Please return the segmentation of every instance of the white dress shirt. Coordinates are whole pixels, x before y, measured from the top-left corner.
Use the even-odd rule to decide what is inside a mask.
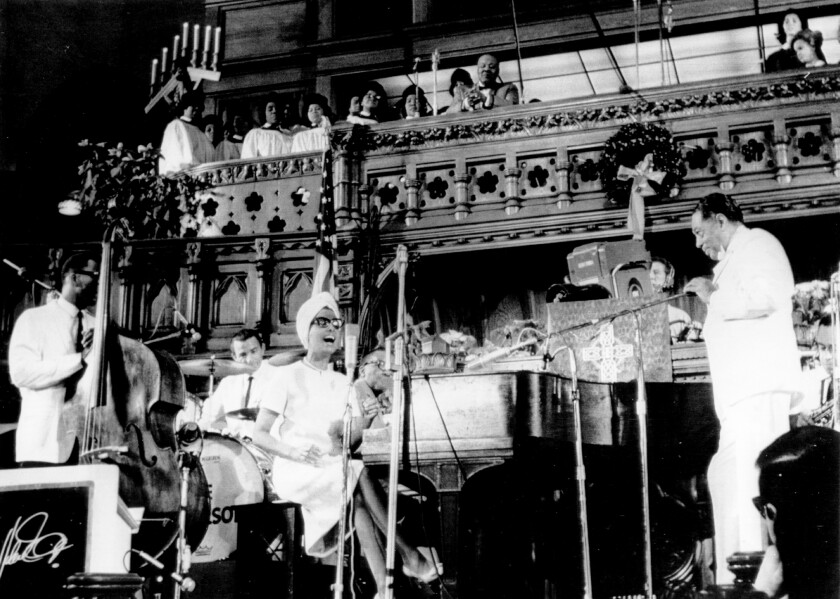
[[[204,403],[198,423],[201,428],[207,430],[226,430],[233,434],[250,437],[253,433],[254,421],[224,416],[228,413],[245,408],[258,408],[261,403],[268,393],[277,392],[271,384],[271,380],[277,371],[277,367],[271,366],[267,361],[263,361],[259,368],[252,375],[246,374],[241,374],[228,376],[222,379],[212,396]],[[253,380],[251,384],[250,394],[248,394],[248,379],[252,376]],[[245,401],[246,395],[248,395],[247,406]]]
[[[16,322],[11,336],[9,350],[9,364],[11,381],[20,389],[21,407],[16,436],[16,461],[66,462],[73,448],[77,432],[67,430],[62,420],[62,412],[67,392],[66,379],[82,369],[82,355],[76,349],[76,336],[79,309],[62,297],[45,305],[24,311]],[[83,313],[84,329],[92,328],[94,319],[90,314]]]

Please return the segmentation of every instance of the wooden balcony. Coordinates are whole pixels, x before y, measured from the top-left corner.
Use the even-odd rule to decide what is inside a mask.
[[[796,230],[786,244],[799,281],[836,270],[838,251],[835,243],[840,209],[840,69],[828,68],[808,72],[662,88],[639,95],[620,95],[560,103],[537,103],[488,111],[381,124],[367,129],[338,125],[333,130],[335,201],[340,224],[340,298],[350,317],[357,317],[361,299],[359,246],[372,206],[380,211],[379,252],[384,261],[398,244],[405,244],[420,261],[413,264],[416,290],[429,296],[444,288],[450,299],[428,298],[424,309],[440,330],[462,327],[484,336],[506,318],[539,318],[547,284],[563,280],[565,256],[576,244],[625,236],[626,209],[608,202],[596,168],[604,143],[626,122],[652,122],[668,128],[681,148],[687,173],[676,197],[649,203],[647,213],[648,248],[677,258],[680,275],[704,274],[709,267],[691,246],[687,224],[696,199],[713,191],[732,193],[745,209],[746,220],[778,231]],[[310,289],[323,156],[316,153],[203,165],[192,171],[215,184],[213,218],[222,235],[185,239],[136,241],[122,247],[112,315],[128,332],[146,338],[177,329],[174,307],[206,333],[195,347],[170,347],[174,352],[224,352],[230,337],[241,326],[258,326],[271,336],[273,348],[296,344],[292,317]],[[41,244],[7,248],[6,256],[45,276],[55,273],[67,248]],[[6,271],[7,294],[2,323],[7,335],[20,308],[39,302]],[[518,309],[498,315],[503,298],[518,294]],[[457,303],[480,302],[467,316],[453,317]],[[809,235],[805,249],[798,247],[802,235]]]

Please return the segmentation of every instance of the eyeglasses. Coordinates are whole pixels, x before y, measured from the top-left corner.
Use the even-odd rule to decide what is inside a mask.
[[[767,506],[768,502],[760,496],[752,497],[752,502],[755,507],[763,518],[767,518]]]
[[[75,274],[83,274],[88,276],[92,278],[98,278],[99,274],[99,272],[95,271],[85,270],[79,269],[81,270],[74,270]]]
[[[320,316],[316,316],[312,321],[312,325],[314,325],[324,329],[330,326],[335,329],[339,329],[343,327],[345,321],[340,318],[329,318]]]
[[[385,361],[383,360],[372,360],[365,362],[361,367],[363,368],[368,365],[374,365],[381,369],[384,369],[385,365]]]

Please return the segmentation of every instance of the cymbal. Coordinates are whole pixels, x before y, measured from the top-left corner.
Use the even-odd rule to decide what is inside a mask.
[[[255,421],[260,408],[257,407],[253,407],[251,408],[244,408],[224,413],[226,417],[235,418],[243,420]]]
[[[291,364],[300,360],[307,354],[307,350],[300,348],[297,349],[285,350],[274,355],[268,359],[268,363],[273,366],[283,366]]]
[[[189,375],[223,377],[231,375],[251,373],[255,370],[246,364],[235,362],[231,360],[207,358],[208,359],[195,359],[178,362],[179,367],[184,374]]]

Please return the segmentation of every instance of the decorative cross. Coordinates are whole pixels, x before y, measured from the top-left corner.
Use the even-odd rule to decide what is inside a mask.
[[[653,153],[648,153],[643,160],[632,169],[620,164],[616,177],[622,181],[632,179],[631,191],[628,209],[628,227],[634,239],[643,239],[644,223],[644,197],[654,196],[657,192],[649,185],[651,180],[661,185],[666,173],[653,169]]]
[[[613,324],[609,322],[607,326],[603,327],[599,333],[597,341],[592,345],[582,350],[582,359],[586,362],[599,362],[600,378],[601,382],[616,382],[618,378],[618,369],[620,361],[633,356],[633,344],[617,344]]]

